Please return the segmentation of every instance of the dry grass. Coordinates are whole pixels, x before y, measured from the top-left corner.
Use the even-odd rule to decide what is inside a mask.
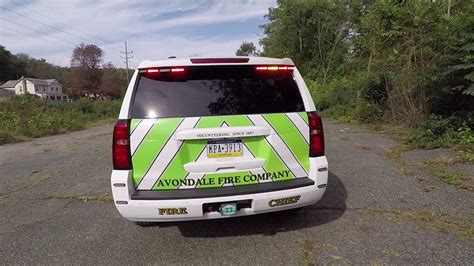
[[[398,145],[393,148],[389,149],[386,153],[387,157],[393,161],[398,165],[400,171],[403,175],[410,176],[414,175],[414,173],[408,169],[408,167],[404,161],[403,162],[402,155],[412,149],[409,146],[405,145]]]
[[[113,202],[113,198],[112,196],[108,194],[103,194],[105,195],[52,195],[48,197],[48,199],[61,200],[74,200],[86,202],[89,201],[111,202]]]
[[[459,156],[455,158],[444,158],[436,160],[430,161],[424,161],[425,169],[429,175],[436,177],[442,181],[457,188],[462,189],[469,191],[474,191],[474,189],[471,185],[473,177],[460,172],[454,172],[445,170],[444,166],[449,166],[454,165],[460,162],[463,163],[459,160]]]
[[[363,150],[371,150],[371,148],[369,145],[361,144],[357,144],[359,143],[355,144],[355,147],[359,148]]]
[[[312,241],[308,239],[304,239],[299,242],[301,252],[302,260],[303,264],[309,266],[314,266],[315,264],[312,258],[311,259],[311,255],[315,249],[313,241]]]
[[[404,220],[412,221],[422,228],[439,232],[455,234],[463,238],[474,239],[474,229],[470,220],[467,218],[458,214],[442,214],[428,210],[418,210],[396,209],[385,210],[375,209],[369,209],[365,211],[368,216],[379,217],[396,224],[401,224]]]

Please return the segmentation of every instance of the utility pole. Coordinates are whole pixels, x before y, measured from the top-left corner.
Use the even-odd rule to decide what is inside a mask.
[[[125,54],[125,56],[120,58],[122,58],[125,59],[126,69],[127,84],[129,81],[129,71],[128,60],[134,57],[133,56],[129,56],[129,54],[133,54],[133,49],[132,51],[128,51],[127,44],[126,40],[125,42],[125,52],[121,51],[120,52],[124,54]]]

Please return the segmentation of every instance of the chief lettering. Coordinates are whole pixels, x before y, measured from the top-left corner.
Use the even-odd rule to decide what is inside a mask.
[[[275,199],[269,201],[268,204],[270,207],[274,207],[279,206],[293,204],[297,203],[301,197],[302,196],[298,195],[296,196],[289,197],[285,198]]]
[[[159,215],[183,215],[188,214],[187,209],[188,208],[159,208]]]

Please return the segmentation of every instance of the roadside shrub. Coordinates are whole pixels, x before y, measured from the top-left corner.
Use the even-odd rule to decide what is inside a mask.
[[[432,115],[417,127],[414,128],[408,138],[408,142],[419,148],[433,148],[454,145],[470,145],[474,144],[474,131],[472,130],[474,123],[474,115],[470,113],[469,117],[465,117],[453,116],[446,118],[436,115]]]
[[[378,105],[374,103],[367,101],[363,100],[359,100],[356,107],[355,116],[356,117],[358,121],[363,122],[369,123],[380,122],[382,118],[383,114],[383,108]]]
[[[353,87],[351,81],[345,78],[339,79],[334,79],[326,83],[321,82],[316,80],[307,80],[306,82],[318,110],[321,111],[332,108],[342,109],[336,106],[344,106],[343,110],[344,109],[349,108],[355,108],[355,104],[357,97],[357,91]]]
[[[368,102],[372,103],[380,107],[379,109],[384,109],[387,101],[388,95],[388,91],[390,86],[386,78],[382,76],[375,76],[368,74],[359,76],[356,80],[355,88],[360,90],[360,97]]]
[[[85,98],[81,98],[74,103],[80,111],[84,113],[89,114],[94,112],[94,108],[93,101],[89,99]]]
[[[115,118],[118,114],[122,102],[118,100],[110,101],[95,101],[88,99],[81,99],[75,102],[54,102],[42,100],[35,96],[29,95],[23,95],[21,96],[15,96],[5,101],[0,102],[0,144],[24,140],[30,138],[38,137],[83,129],[99,121]]]

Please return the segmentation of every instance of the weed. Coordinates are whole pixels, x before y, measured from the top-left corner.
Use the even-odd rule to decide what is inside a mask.
[[[362,144],[355,144],[355,147],[359,148],[363,150],[370,150],[371,148],[370,146]]]
[[[383,252],[391,256],[397,256],[397,258],[400,254],[399,251],[393,248],[390,247],[385,249],[384,250]]]
[[[402,156],[403,154],[411,149],[409,146],[405,145],[400,145],[390,149],[386,152],[387,157],[398,164],[400,172],[404,175],[405,175],[409,176],[414,174],[406,168],[408,168],[405,162],[403,161]]]
[[[427,171],[429,175],[433,176],[438,178],[444,182],[457,188],[464,189],[471,191],[474,189],[467,182],[470,178],[461,173],[457,172],[450,172],[442,169],[439,165],[452,165],[456,162],[456,158],[455,160],[427,161],[424,162]]]
[[[333,250],[337,249],[337,247],[329,243],[324,243],[322,246],[323,248],[329,250]]]
[[[308,266],[312,265],[314,266],[315,264],[313,260],[311,258],[311,253],[313,252],[314,248],[314,244],[311,240],[307,239],[303,239],[303,240],[299,242],[300,246],[301,253],[302,257],[303,264]]]
[[[61,200],[65,199],[68,200],[76,200],[85,202],[90,201],[91,201],[112,202],[113,200],[112,196],[108,194],[103,194],[105,195],[97,195],[99,196],[93,195],[52,195],[48,197],[48,199]]]
[[[462,119],[454,116],[446,118],[440,116],[432,115],[421,124],[409,131],[407,138],[407,142],[411,145],[418,148],[426,148],[449,147],[455,145],[472,146],[474,143],[474,132],[471,130],[474,122],[474,117],[469,117]]]
[[[462,237],[470,239],[474,239],[474,230],[468,218],[459,215],[451,214],[442,214],[428,210],[418,210],[396,209],[383,210],[379,209],[369,209],[364,212],[373,217],[380,216],[384,219],[391,222],[395,220],[399,223],[403,220],[408,220],[413,221],[422,228],[435,231],[447,233],[454,233]]]

